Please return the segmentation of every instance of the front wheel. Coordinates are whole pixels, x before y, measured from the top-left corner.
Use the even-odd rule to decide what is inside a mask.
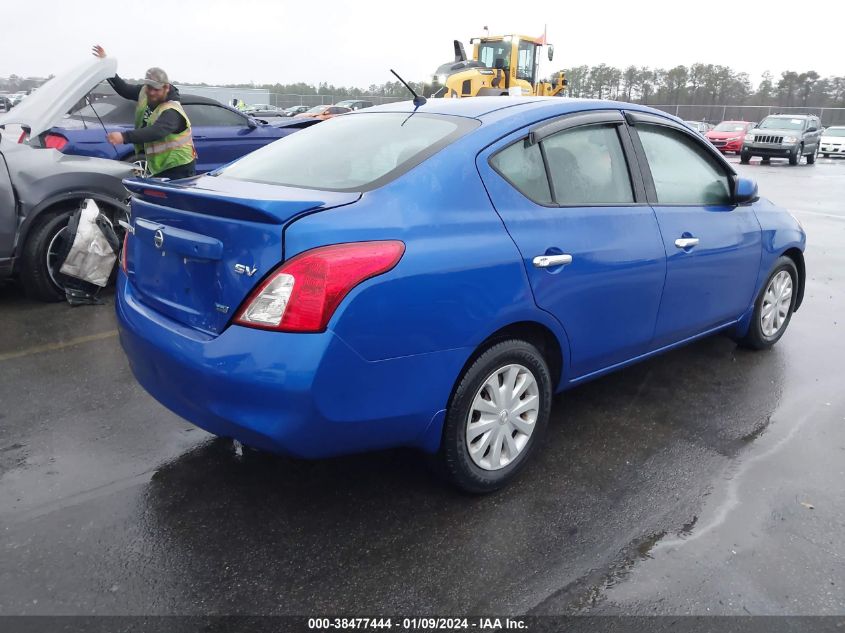
[[[482,353],[462,375],[448,406],[440,450],[437,459],[440,469],[453,484],[465,491],[473,493],[486,493],[501,488],[512,480],[526,464],[540,443],[549,419],[553,389],[551,376],[545,359],[535,346],[525,341],[515,339],[498,342]]]
[[[767,349],[774,345],[783,335],[791,319],[797,297],[798,281],[797,269],[793,260],[782,255],[776,262],[774,267],[756,300],[753,315],[747,334],[736,342],[745,347],[757,350]]]
[[[751,154],[743,151],[744,152],[740,152],[740,163],[743,164],[747,164],[749,163],[751,158]]]
[[[48,302],[56,302],[65,299],[65,294],[59,269],[60,254],[66,249],[65,239],[68,235],[67,227],[72,211],[64,211],[43,219],[33,230],[28,237],[21,256],[20,278],[26,295],[32,299]]]
[[[803,146],[796,148],[796,149],[789,157],[789,164],[793,166],[799,165],[803,152]]]

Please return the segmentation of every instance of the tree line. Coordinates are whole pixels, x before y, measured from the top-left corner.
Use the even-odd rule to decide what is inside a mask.
[[[758,85],[754,88],[748,74],[722,65],[697,63],[690,66],[679,65],[668,69],[632,65],[623,69],[603,64],[592,66],[584,65],[562,69],[568,80],[567,95],[573,97],[612,99],[656,105],[717,105],[721,104],[793,107],[845,107],[845,76],[822,77],[814,70],[799,72],[790,70],[782,72],[778,78],[768,71],[764,73]],[[293,94],[310,96],[333,95],[336,99],[367,97],[408,98],[408,90],[398,81],[388,81],[381,84],[372,84],[367,87],[339,86],[323,82],[312,84],[304,82],[288,83],[253,83],[225,84],[230,88],[259,88],[277,94]],[[11,91],[29,89],[42,81],[12,75],[7,79],[0,78],[0,88]],[[428,96],[440,88],[439,84],[427,82],[409,82],[418,93]]]
[[[790,70],[782,72],[776,79],[771,72],[765,72],[755,89],[748,74],[722,65],[697,63],[690,66],[681,65],[668,69],[632,65],[623,69],[603,64],[592,66],[585,65],[562,69],[568,80],[568,96],[585,98],[603,98],[657,105],[711,105],[724,104],[793,107],[845,107],[845,76],[822,77],[814,70],[799,72]]]

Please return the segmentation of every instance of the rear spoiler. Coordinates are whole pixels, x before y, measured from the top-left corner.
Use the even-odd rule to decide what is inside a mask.
[[[362,194],[325,191],[231,180],[234,188],[239,185],[241,189],[255,188],[254,196],[247,197],[239,192],[227,191],[223,186],[219,189],[209,189],[197,187],[196,180],[190,180],[185,183],[153,179],[129,178],[122,181],[133,197],[150,204],[164,206],[201,214],[268,224],[284,224],[294,217],[316,210],[348,204],[358,200]],[[217,177],[206,177],[213,182]]]

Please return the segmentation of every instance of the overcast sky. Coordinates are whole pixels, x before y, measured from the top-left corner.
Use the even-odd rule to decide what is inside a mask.
[[[802,3],[749,0],[682,0],[642,2],[528,2],[517,0],[386,2],[323,0],[28,0],[3,0],[3,31],[0,37],[0,75],[46,76],[79,63],[94,42],[102,44],[119,62],[119,73],[127,77],[141,77],[148,66],[162,66],[176,82],[234,83],[239,82],[320,83],[363,87],[391,80],[391,66],[409,80],[429,79],[438,65],[452,59],[452,39],[467,41],[488,26],[491,34],[520,33],[539,36],[548,24],[548,40],[555,45],[555,60],[541,65],[541,74],[567,66],[604,63],[621,67],[631,64],[664,67],[697,62],[724,64],[749,73],[756,84],[762,71],[815,70],[823,76],[845,73],[842,34],[845,23],[845,0],[820,0]],[[835,33],[838,44],[823,42],[825,32]]]

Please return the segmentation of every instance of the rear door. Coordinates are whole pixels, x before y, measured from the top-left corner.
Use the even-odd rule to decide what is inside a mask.
[[[654,332],[665,273],[665,253],[654,212],[647,202],[623,117],[619,111],[603,111],[571,115],[512,134],[481,153],[476,161],[491,200],[520,251],[537,305],[556,316],[569,336],[572,378],[582,377],[645,353]]]
[[[193,136],[197,153],[197,171],[206,172],[232,161],[268,143],[268,134],[263,132],[259,127],[250,127],[249,120],[246,116],[219,105],[200,103],[202,104],[187,104],[183,106],[191,122]]]
[[[733,204],[732,197],[734,175],[723,159],[699,138],[680,125],[658,116],[629,112],[633,140],[640,158],[647,192],[659,222],[667,256],[666,282],[655,334],[654,348],[658,348],[723,325],[740,317],[751,304],[761,259],[761,229],[752,208]]]

